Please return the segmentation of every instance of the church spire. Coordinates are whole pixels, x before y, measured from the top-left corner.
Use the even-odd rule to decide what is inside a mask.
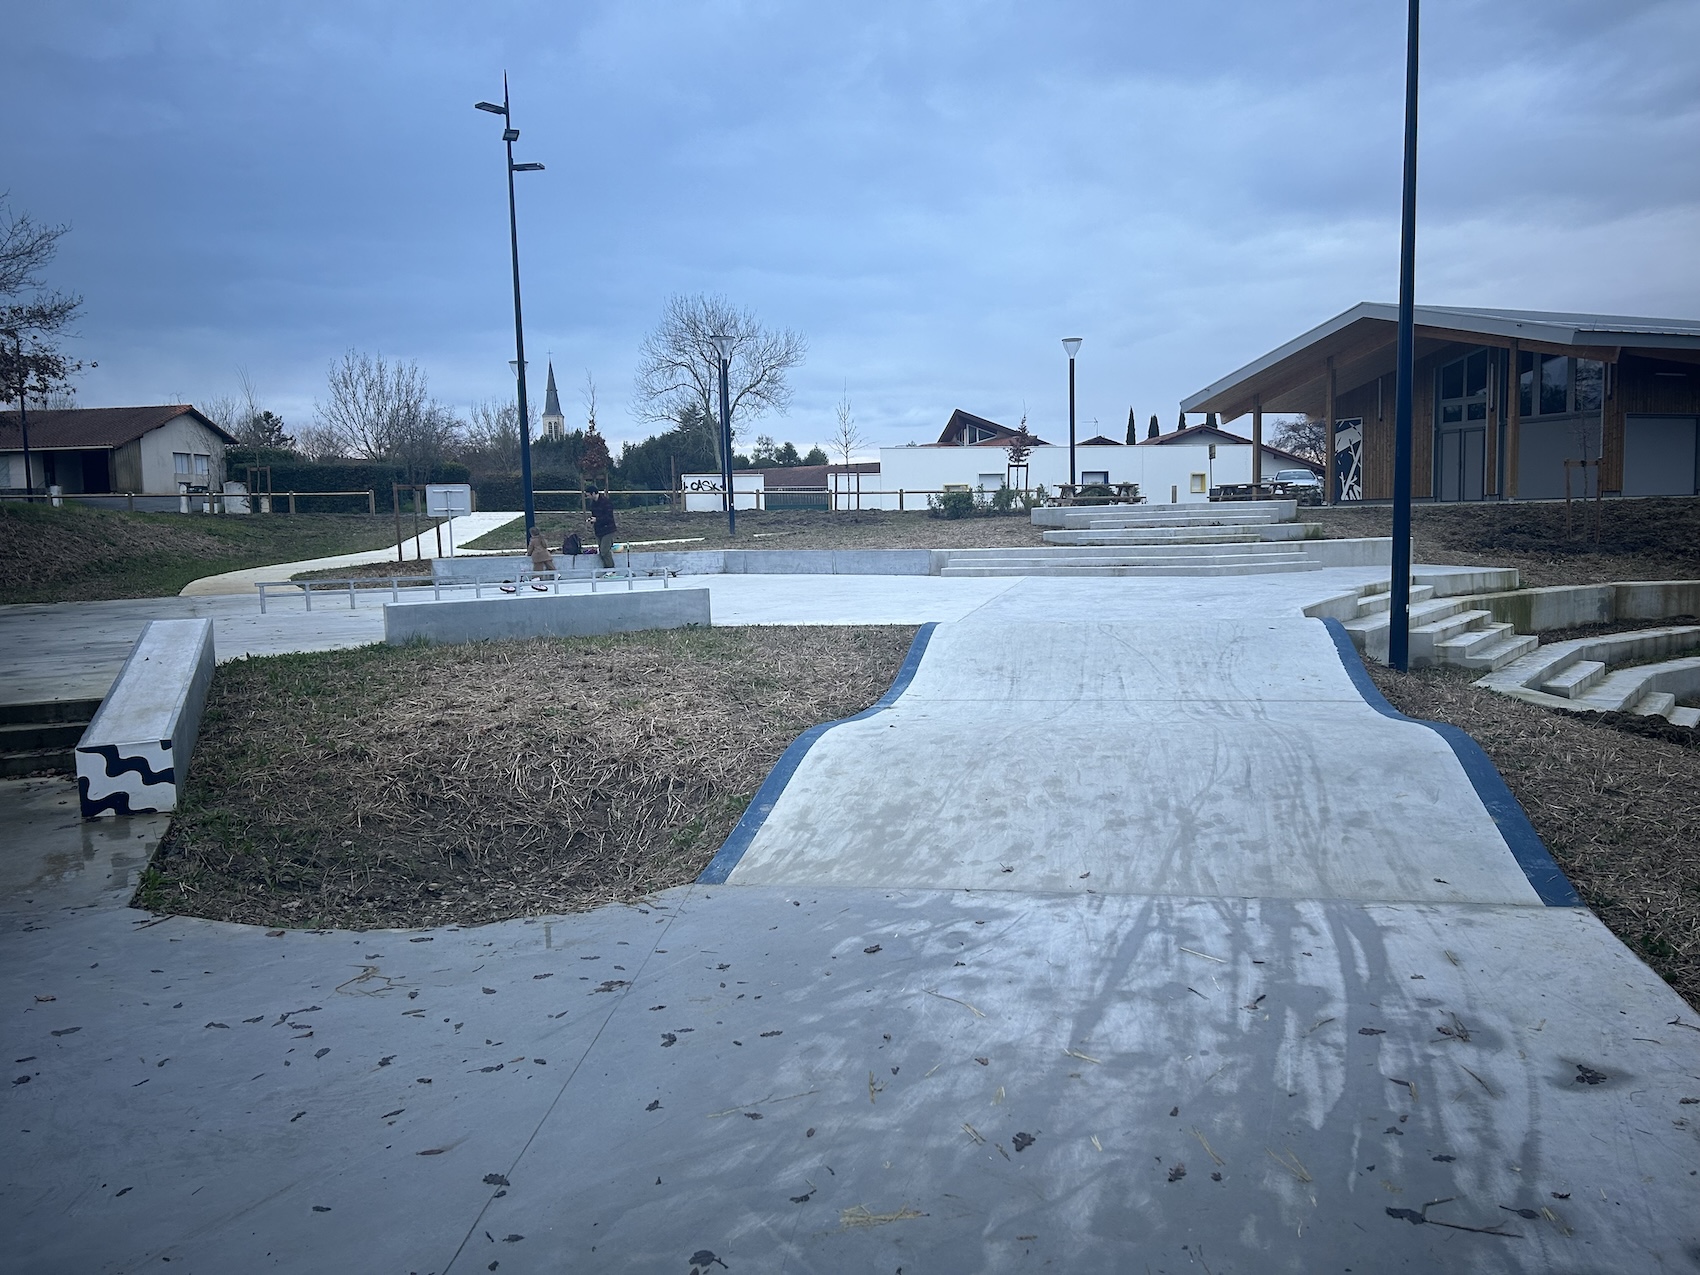
[[[545,403],[541,421],[544,438],[560,438],[564,436],[564,417],[561,411],[551,359],[548,366]]]

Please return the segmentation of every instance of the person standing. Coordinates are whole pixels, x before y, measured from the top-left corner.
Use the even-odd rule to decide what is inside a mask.
[[[606,489],[596,490],[590,507],[593,523],[593,531],[597,541],[601,567],[612,568],[616,565],[613,553],[613,539],[618,529],[611,500]]]
[[[534,528],[526,551],[530,557],[533,571],[538,572],[555,571],[555,566],[551,552],[541,532]]]

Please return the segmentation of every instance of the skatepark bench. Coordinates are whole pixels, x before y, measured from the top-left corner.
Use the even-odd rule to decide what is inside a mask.
[[[214,667],[213,625],[210,618],[153,620],[143,629],[112,687],[76,747],[76,771],[82,817],[174,811],[186,777]]]

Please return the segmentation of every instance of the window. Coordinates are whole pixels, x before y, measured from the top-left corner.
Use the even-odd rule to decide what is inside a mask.
[[[1190,478],[1190,492],[1194,494],[1207,494],[1207,473],[1191,473]]]
[[[1080,483],[1084,485],[1090,484],[1109,485],[1109,471],[1080,471]]]
[[[1440,425],[1462,425],[1468,422],[1485,422],[1487,414],[1488,386],[1491,365],[1489,350],[1479,349],[1467,356],[1445,365],[1439,370]]]
[[[197,454],[193,457],[195,475],[199,478],[206,479],[210,474],[210,456]]]
[[[186,475],[192,472],[191,457],[189,453],[173,453],[174,472],[179,475]]]
[[[1000,473],[982,473],[978,475],[977,485],[989,492],[995,491],[1004,485],[1004,475]]]
[[[1576,412],[1598,412],[1604,405],[1604,364],[1598,360],[1578,359],[1560,355],[1524,352],[1519,355],[1518,391],[1520,412],[1524,416],[1552,415]]]

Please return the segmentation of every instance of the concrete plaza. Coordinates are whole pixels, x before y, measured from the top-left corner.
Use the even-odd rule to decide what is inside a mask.
[[[66,841],[65,858],[0,897],[0,1022],[16,1079],[8,1088],[0,1270],[380,1271],[749,1270],[1652,1271],[1700,1268],[1700,1044],[1697,1016],[1582,907],[1548,906],[1525,835],[1446,737],[1369,704],[1327,630],[1301,607],[1373,577],[1363,569],[1215,579],[709,577],[715,623],[937,623],[911,681],[888,707],[826,731],[781,769],[725,880],[586,915],[417,932],[280,933],[126,910],[133,847],[95,844],[40,794],[30,835]],[[220,655],[377,641],[380,610],[287,612],[221,598],[0,611],[0,629],[39,686],[122,649],[154,607],[213,607]]]

